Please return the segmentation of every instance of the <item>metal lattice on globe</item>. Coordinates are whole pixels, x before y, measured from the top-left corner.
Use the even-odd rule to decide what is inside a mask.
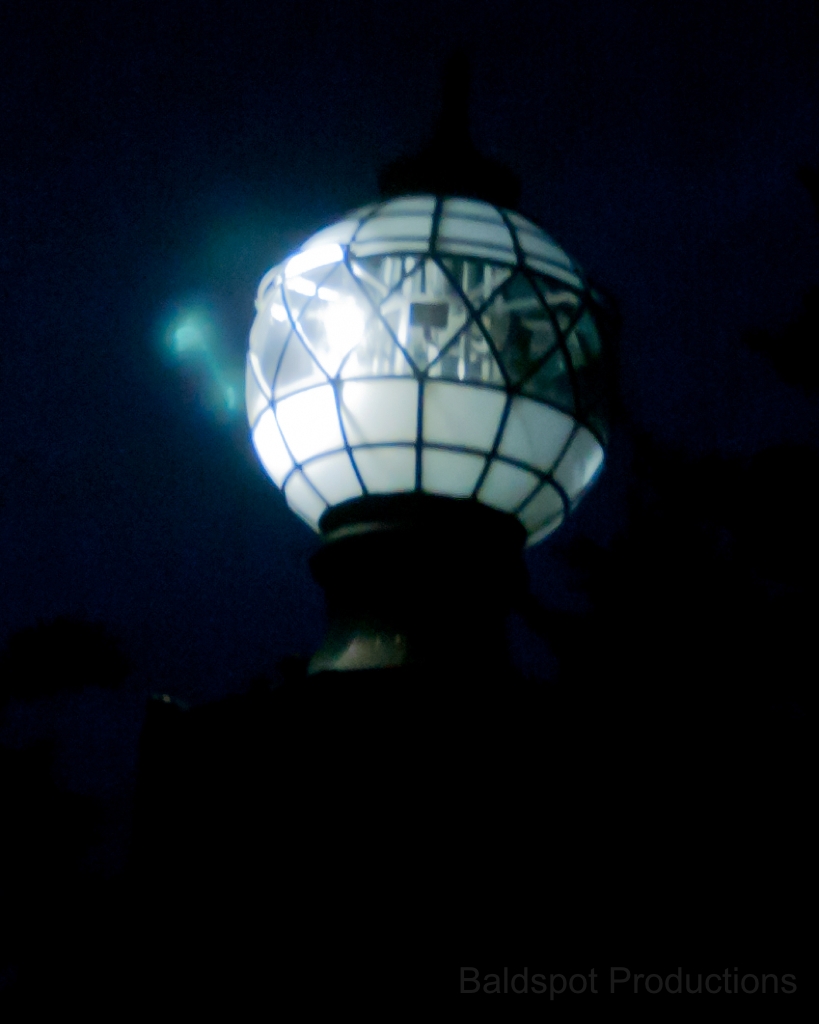
[[[417,492],[474,500],[518,517],[531,545],[553,531],[588,490],[603,467],[605,437],[600,337],[594,315],[595,300],[578,267],[541,229],[521,215],[478,200],[412,194],[363,208],[314,235],[293,255],[265,275],[259,287],[247,363],[246,402],[254,446],[263,465],[292,508],[316,531],[326,509],[363,496]]]

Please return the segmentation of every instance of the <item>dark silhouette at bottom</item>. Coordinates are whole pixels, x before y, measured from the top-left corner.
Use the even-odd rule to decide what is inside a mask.
[[[280,1008],[290,999],[382,999],[388,1005],[451,995],[458,965],[490,960],[571,964],[644,955],[715,957],[787,958],[796,937],[799,897],[793,868],[800,795],[779,785],[794,757],[767,722],[765,749],[758,749],[761,724],[692,716],[658,705],[639,716],[634,705],[602,700],[597,708],[556,699],[553,690],[515,678],[441,678],[404,669],[318,674],[190,712],[156,701],[145,733],[136,841],[121,921],[121,936],[108,977],[117,991],[174,992],[193,1000],[224,990]]]

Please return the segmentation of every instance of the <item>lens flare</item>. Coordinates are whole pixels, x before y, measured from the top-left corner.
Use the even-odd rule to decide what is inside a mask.
[[[233,366],[227,356],[223,333],[214,314],[204,305],[177,307],[176,313],[167,320],[163,334],[165,360],[171,362],[183,377],[188,388],[201,408],[220,421],[232,419],[243,413],[242,365]]]

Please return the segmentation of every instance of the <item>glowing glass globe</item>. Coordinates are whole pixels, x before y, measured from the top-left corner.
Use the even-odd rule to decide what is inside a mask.
[[[363,496],[417,492],[474,500],[518,517],[532,544],[553,531],[591,486],[603,466],[605,444],[600,343],[592,295],[575,263],[538,227],[520,215],[477,200],[414,195],[363,208],[312,236],[300,250],[265,275],[259,287],[247,361],[246,402],[253,442],[261,462],[294,511],[317,532],[326,509]]]

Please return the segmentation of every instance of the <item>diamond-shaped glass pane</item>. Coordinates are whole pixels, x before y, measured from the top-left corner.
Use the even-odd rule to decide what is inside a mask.
[[[284,347],[291,332],[291,326],[280,300],[280,289],[276,288],[271,293],[256,318],[251,331],[249,352],[254,356],[260,383],[270,388]]]
[[[451,287],[464,295],[471,308],[476,311],[482,308],[513,274],[513,270],[508,267],[494,265],[478,259],[455,256],[440,256],[437,261],[444,268]]]
[[[339,377],[343,379],[350,379],[377,376],[411,376],[413,372],[412,367],[391,331],[378,315],[372,314],[367,322],[363,338],[359,345],[348,354],[341,365]]]
[[[280,399],[291,393],[305,389],[326,381],[326,377],[315,358],[309,352],[299,335],[293,332],[289,338],[276,375],[273,390],[274,399]]]
[[[349,353],[363,341],[372,311],[368,303],[362,298],[346,267],[342,264],[333,268],[316,287],[316,294],[304,308],[299,318],[299,333],[306,341],[315,357],[329,376],[334,376]]]
[[[327,274],[327,268],[320,268],[311,273],[297,276],[283,283],[280,290],[283,307],[285,311],[286,322],[298,323],[306,308],[310,303],[317,292],[318,286],[314,278],[318,277],[322,280]]]
[[[591,314],[586,310],[578,321],[574,331],[576,335],[587,362],[591,363],[600,359],[602,355],[601,342],[597,326]]]
[[[561,285],[555,281],[536,276],[533,279],[539,293],[548,307],[561,332],[565,334],[577,321],[581,313],[582,304],[581,295],[578,291]]]
[[[511,384],[515,385],[530,371],[533,365],[555,347],[558,340],[553,324],[536,291],[523,275],[517,275],[507,281],[484,310],[481,318],[484,328],[492,339],[494,348],[498,352]]]
[[[562,351],[558,349],[546,361],[535,374],[526,381],[522,389],[523,394],[548,403],[571,415],[575,413],[575,405],[571,377],[567,368],[566,361]]]
[[[473,322],[455,338],[428,368],[428,377],[471,382],[480,385],[491,385],[502,387],[506,384],[502,370],[483,331]]]
[[[358,287],[363,291],[375,309],[401,281],[405,274],[405,260],[402,256],[388,255],[380,255],[350,260],[350,266]],[[412,265],[417,264],[413,258]]]
[[[436,359],[451,338],[463,328],[468,318],[468,310],[438,264],[433,260],[422,260],[380,304],[381,314],[389,325],[399,344],[416,366],[423,369]]]

